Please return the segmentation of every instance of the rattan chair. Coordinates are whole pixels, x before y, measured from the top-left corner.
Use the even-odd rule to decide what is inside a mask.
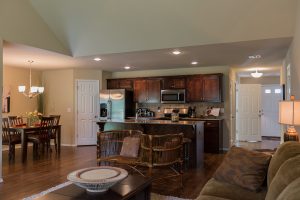
[[[58,129],[56,128],[54,128],[51,133],[50,136],[50,142],[52,138],[54,140],[55,150],[57,154],[58,143],[57,145],[57,133]],[[54,117],[54,121],[53,125],[55,126],[59,125],[60,117],[60,115],[50,115],[50,117]]]
[[[157,135],[141,134],[141,147],[140,162],[145,166],[149,168],[148,172],[148,176],[153,177],[153,180],[169,179],[173,177],[180,177],[180,186],[183,187],[183,179],[182,181],[183,171],[182,151],[183,145],[183,132],[178,134],[171,134]],[[164,173],[158,176],[158,178],[153,176],[153,168],[158,168],[160,167],[168,167],[173,172],[168,174]]]
[[[17,144],[21,144],[21,134],[18,132],[13,131],[9,131],[9,122],[8,118],[3,118],[2,121],[2,144],[10,146],[9,147],[9,160],[10,160],[14,159],[15,155],[15,145]]]
[[[135,157],[127,157],[120,155],[123,144],[126,137],[135,137],[140,138],[142,133],[142,131],[136,130],[113,130],[109,131],[106,131],[98,132],[97,137],[97,159],[98,165],[121,165],[129,167],[143,176],[144,176],[137,168],[137,167],[139,163],[139,156]]]

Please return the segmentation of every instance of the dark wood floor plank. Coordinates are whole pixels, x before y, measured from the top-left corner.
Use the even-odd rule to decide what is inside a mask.
[[[9,163],[7,154],[9,153],[5,151],[3,153],[3,173],[4,183],[0,185],[0,200],[10,200],[20,199],[40,192],[55,186],[66,181],[66,175],[72,171],[82,168],[96,166],[96,146],[86,146],[84,147],[62,147],[60,157],[55,156],[55,153],[43,157],[38,160],[33,160],[32,155],[32,150],[30,147],[26,164],[21,163],[20,149],[16,149],[16,157],[14,162]],[[224,155],[222,154],[205,154],[205,163],[203,168],[199,169],[193,169],[185,171],[184,176],[184,190],[179,190],[177,182],[170,181],[163,183],[154,182],[152,191],[160,194],[176,196],[186,198],[193,198],[197,197],[203,186],[212,175],[223,159]]]

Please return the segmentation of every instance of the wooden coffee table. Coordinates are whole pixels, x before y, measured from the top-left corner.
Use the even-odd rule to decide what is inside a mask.
[[[136,175],[130,175],[122,181],[111,188],[110,190],[103,194],[93,193],[86,192],[86,190],[77,186],[73,184],[54,191],[42,197],[38,198],[38,200],[150,200],[151,184],[151,179]]]

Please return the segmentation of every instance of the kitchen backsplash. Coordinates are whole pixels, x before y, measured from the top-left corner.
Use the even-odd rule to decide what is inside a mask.
[[[175,104],[153,104],[139,103],[137,104],[137,108],[147,108],[155,112],[155,116],[158,117],[163,117],[164,114],[163,113],[164,108],[181,108],[196,107],[196,117],[200,117],[200,116],[205,114],[205,112],[208,107],[221,108],[220,112],[220,116],[224,115],[224,103],[216,103],[200,102],[198,102],[196,103]]]

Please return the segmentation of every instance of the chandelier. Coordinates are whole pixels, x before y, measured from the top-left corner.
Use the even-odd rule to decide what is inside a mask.
[[[255,78],[259,78],[264,74],[262,72],[258,72],[258,69],[256,69],[256,71],[251,73],[251,76]]]
[[[23,85],[19,86],[18,87],[18,91],[27,97],[32,98],[33,98],[44,92],[44,87],[32,86],[31,73],[31,64],[35,61],[29,60],[28,61],[30,69],[30,73],[29,80],[30,78],[29,90],[30,91],[26,92],[26,86]]]

